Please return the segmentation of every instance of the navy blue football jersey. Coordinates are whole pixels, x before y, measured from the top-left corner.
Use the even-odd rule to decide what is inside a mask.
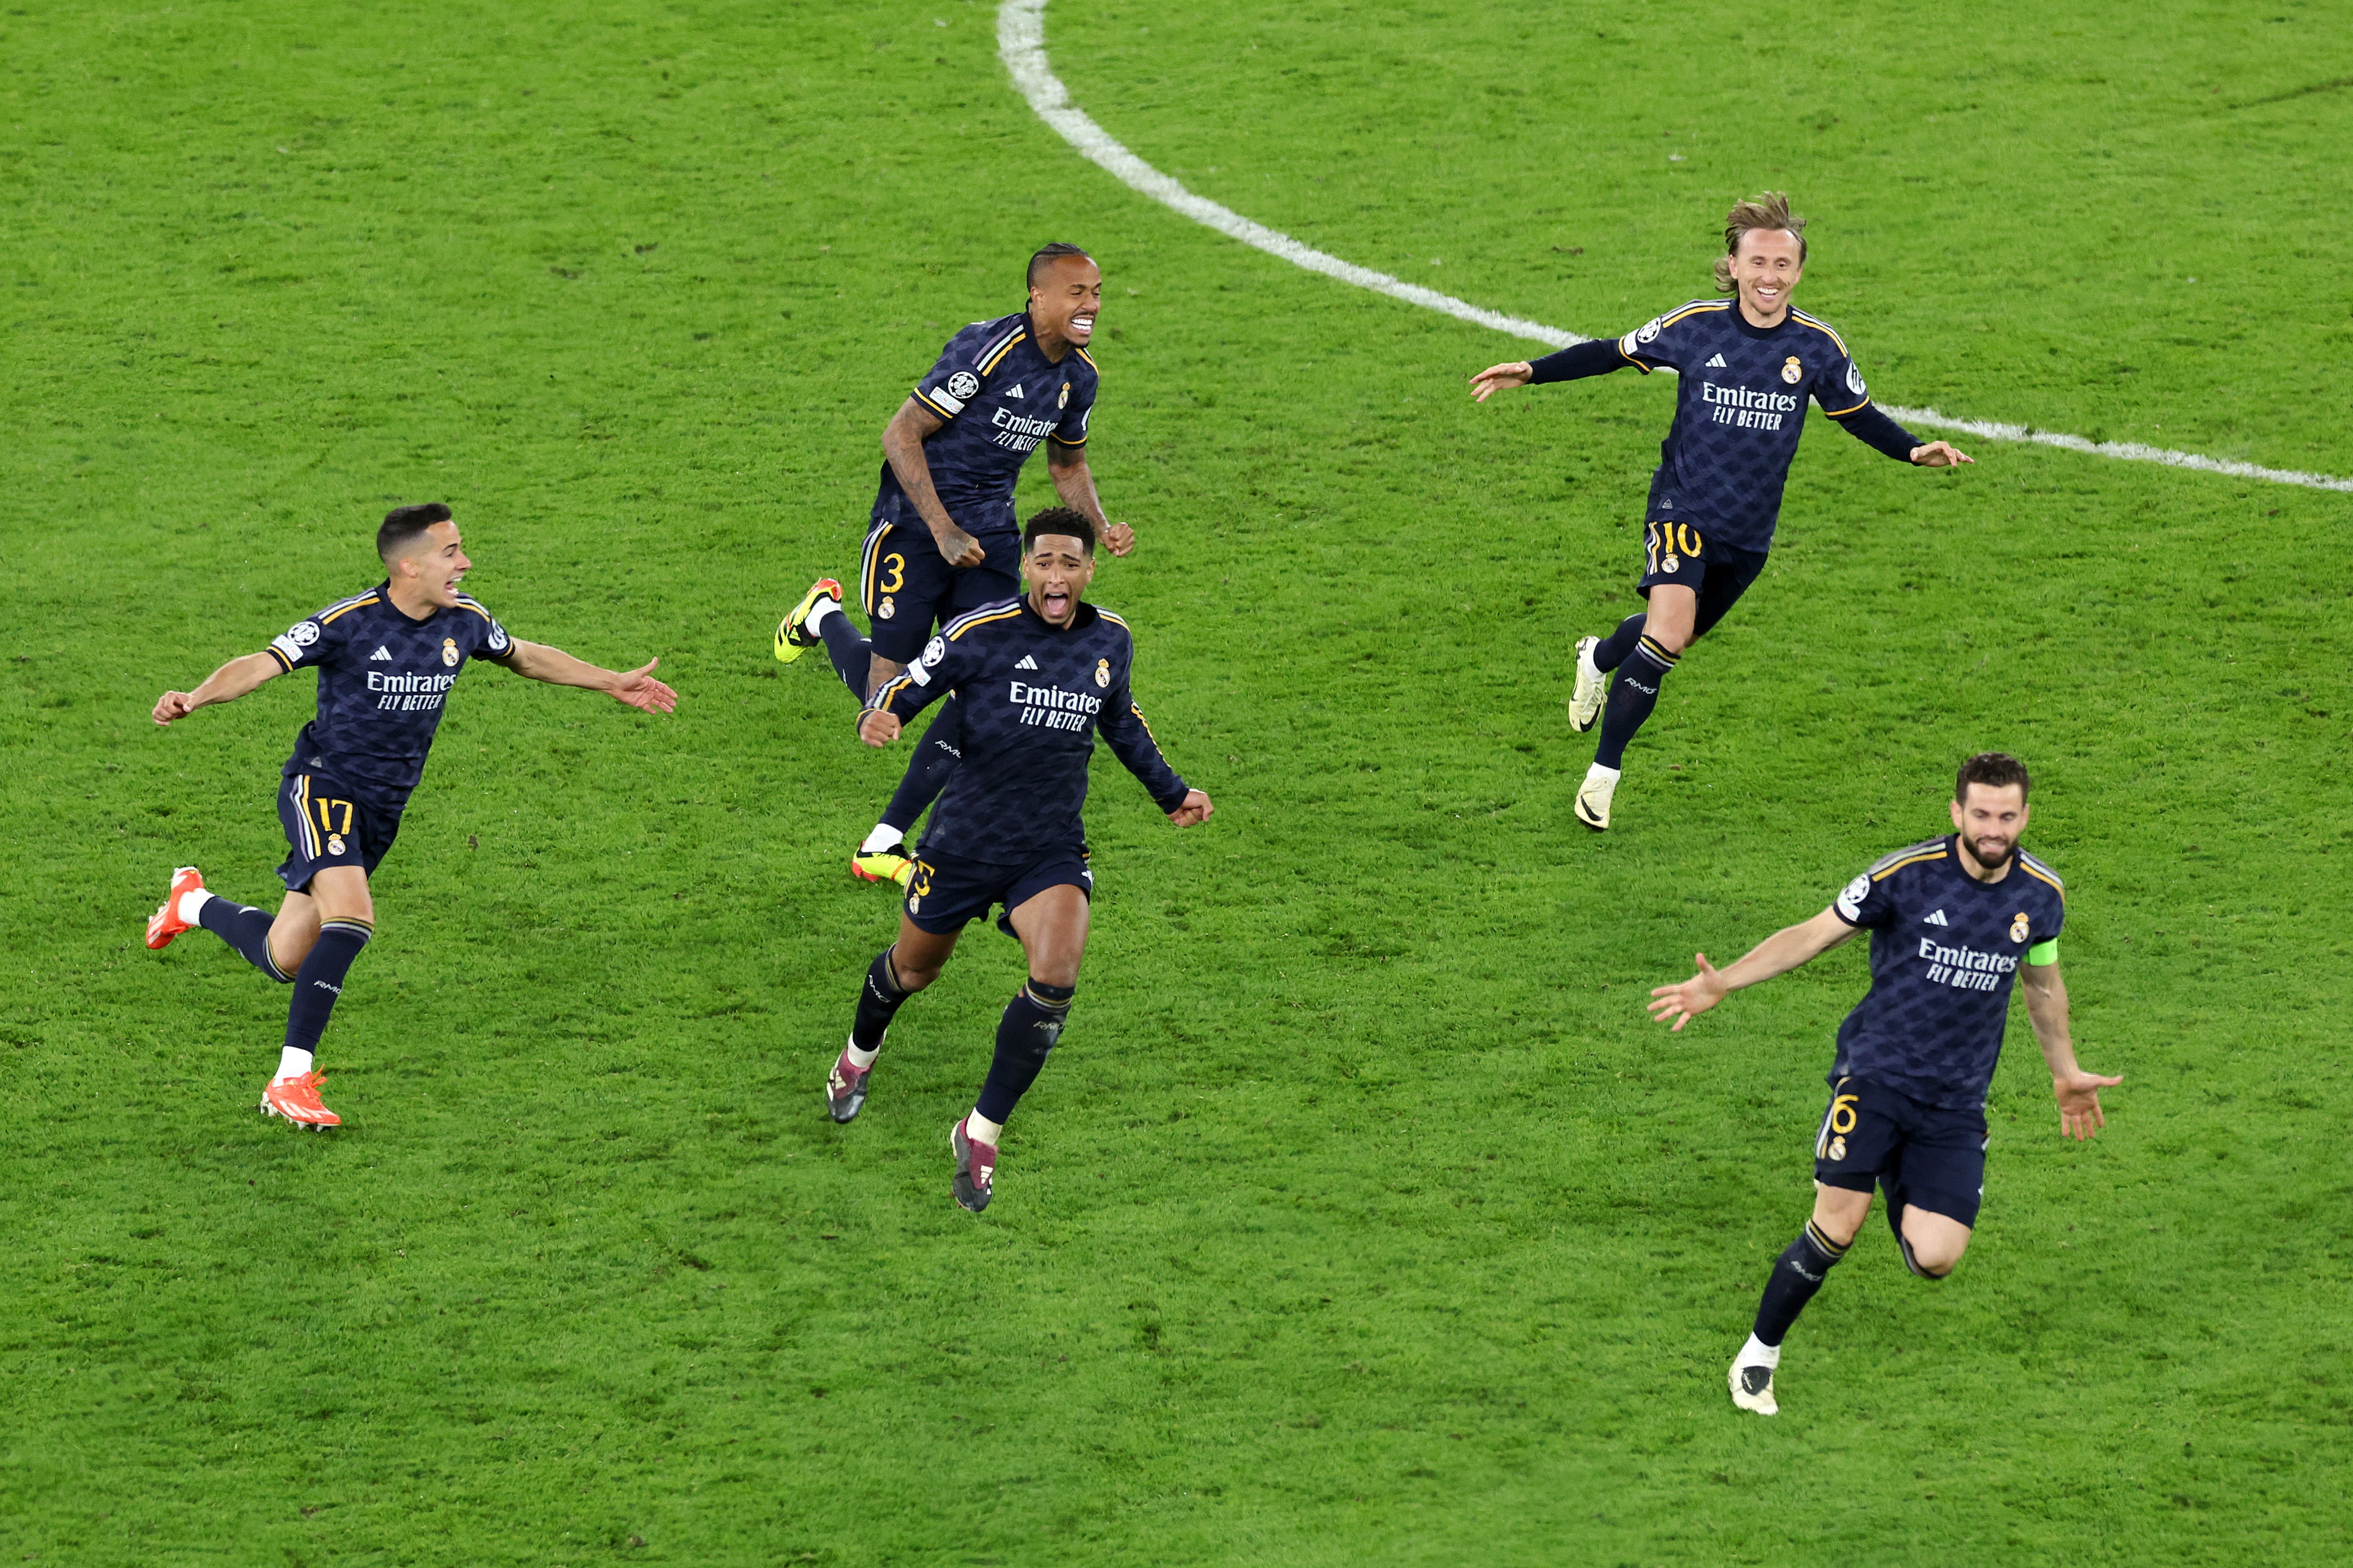
[[[319,770],[368,795],[369,805],[397,811],[419,780],[450,689],[471,657],[504,661],[514,647],[508,633],[478,601],[460,594],[458,605],[414,621],[390,603],[386,584],[327,606],[272,640],[267,648],[287,670],[313,667],[319,670],[316,716],[301,731],[289,771]]]
[[[1059,363],[1045,359],[1025,311],[968,326],[955,336],[914,390],[916,399],[946,423],[923,444],[934,488],[951,520],[974,537],[1018,531],[1014,487],[1025,460],[1043,439],[1073,447],[1084,445],[1097,386],[1096,367],[1085,349],[1071,345]],[[907,523],[926,541],[930,536],[886,460],[872,513],[873,521]]]
[[[1679,371],[1677,411],[1650,489],[1648,521],[1689,521],[1705,540],[1757,552],[1770,548],[1786,479],[1802,432],[1809,396],[1834,419],[1856,415],[1871,405],[1864,380],[1835,330],[1793,308],[1778,326],[1764,330],[1749,324],[1733,299],[1691,300],[1620,339],[1618,351],[1644,373],[1664,365]]]
[[[1841,1025],[1831,1083],[1847,1075],[1878,1082],[1924,1102],[1947,1109],[1978,1109],[1984,1105],[2003,1040],[2008,1006],[2018,969],[2031,952],[2058,938],[2064,920],[2063,889],[2058,877],[2035,858],[2020,851],[2009,874],[1995,883],[1981,883],[1963,870],[1950,836],[1905,847],[1882,858],[1841,890],[1831,906],[1840,921],[1871,931],[1872,988]]]
[[[1082,848],[1089,764],[1097,731],[1165,813],[1181,806],[1189,787],[1167,764],[1130,694],[1133,638],[1120,617],[1082,602],[1071,627],[1055,628],[1021,598],[983,607],[949,622],[906,670],[877,690],[868,705],[907,720],[953,689],[963,707],[964,752],[923,835],[923,848],[993,865],[1024,865],[1050,848]]]

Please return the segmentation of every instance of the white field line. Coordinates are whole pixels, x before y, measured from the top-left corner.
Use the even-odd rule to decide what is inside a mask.
[[[997,17],[1000,57],[1032,110],[1086,157],[1131,187],[1204,226],[1306,269],[1512,336],[1560,349],[1594,339],[1532,321],[1494,311],[1324,253],[1194,193],[1137,157],[1071,101],[1068,89],[1053,72],[1044,45],[1044,0],[1003,0]],[[1997,441],[2032,443],[2121,460],[2147,462],[2250,479],[2353,494],[2353,479],[2276,468],[2128,442],[2102,442],[2010,423],[1957,418],[1929,408],[1886,407],[1887,414],[1905,424]]]

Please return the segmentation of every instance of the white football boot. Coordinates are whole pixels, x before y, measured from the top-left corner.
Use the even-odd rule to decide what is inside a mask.
[[[1728,1386],[1735,1406],[1767,1416],[1778,1414],[1772,1384],[1778,1361],[1778,1349],[1767,1352],[1767,1348],[1758,1345],[1752,1336],[1728,1369]],[[1762,1360],[1762,1353],[1771,1353],[1772,1361]]]
[[[1620,770],[1609,768],[1596,763],[1590,766],[1585,780],[1575,798],[1573,808],[1577,819],[1594,831],[1605,831],[1609,828],[1614,792],[1620,776]]]
[[[1594,664],[1593,656],[1600,639],[1596,637],[1585,637],[1577,641],[1575,682],[1568,706],[1569,719],[1573,731],[1583,733],[1592,730],[1603,708],[1607,694],[1607,678]]]

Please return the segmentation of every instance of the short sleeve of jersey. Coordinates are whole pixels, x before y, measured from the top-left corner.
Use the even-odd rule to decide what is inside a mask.
[[[1618,344],[1622,354],[1646,371],[1655,366],[1683,368],[1697,341],[1700,327],[1695,324],[1705,317],[1694,315],[1688,307],[1680,307],[1653,319],[1625,335]]]
[[[944,347],[934,367],[916,384],[914,397],[944,421],[952,421],[981,389],[982,378],[976,360],[987,323],[983,321],[958,332]]]
[[[349,636],[348,616],[341,613],[351,606],[346,603],[340,603],[296,623],[269,643],[268,649],[288,670],[330,663],[342,652]]]
[[[1856,875],[1837,895],[1831,907],[1837,917],[1853,928],[1876,928],[1887,924],[1894,913],[1894,901],[1889,887],[1894,878],[1873,879],[1867,872]]]
[[[1082,446],[1088,437],[1089,420],[1096,391],[1096,378],[1090,362],[1085,375],[1073,377],[1071,383],[1068,401],[1051,437],[1059,446]]]

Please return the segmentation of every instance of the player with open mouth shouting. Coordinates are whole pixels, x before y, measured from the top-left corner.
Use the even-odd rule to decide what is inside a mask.
[[[859,736],[870,745],[887,746],[923,707],[951,696],[963,710],[965,759],[949,780],[908,879],[899,934],[866,971],[849,1037],[830,1072],[826,1094],[833,1120],[846,1123],[859,1114],[887,1030],[903,1003],[939,976],[966,923],[1002,905],[999,927],[1023,944],[1028,982],[1003,1011],[992,1062],[973,1110],[950,1129],[955,1202],[976,1213],[989,1204],[1002,1127],[1057,1044],[1071,1007],[1087,937],[1092,884],[1082,815],[1097,731],[1177,828],[1198,825],[1213,814],[1210,799],[1171,771],[1129,692],[1134,640],[1121,617],[1082,602],[1095,569],[1092,521],[1072,509],[1050,508],[1032,515],[1025,531],[1025,595],[954,618],[907,668],[878,689],[859,718]]]
[[[1789,304],[1806,259],[1805,220],[1791,216],[1785,195],[1736,203],[1726,216],[1725,253],[1715,264],[1717,287],[1735,300],[1692,300],[1617,340],[1584,342],[1535,361],[1494,364],[1471,379],[1473,395],[1481,403],[1503,389],[1601,375],[1632,364],[1645,374],[1665,366],[1680,372],[1677,411],[1651,482],[1646,512],[1644,568],[1634,588],[1648,605],[1607,636],[1579,639],[1569,720],[1579,733],[1602,724],[1596,757],[1574,800],[1576,817],[1594,831],[1608,829],[1626,746],[1651,713],[1686,647],[1719,622],[1764,569],[1810,397],[1852,435],[1891,458],[1930,468],[1974,461],[1942,440],[1922,443],[1874,405],[1839,332]]]
[[[262,650],[228,661],[192,692],[166,691],[153,709],[153,722],[166,726],[206,706],[236,700],[285,672],[314,667],[319,672],[316,715],[301,731],[282,773],[277,804],[290,851],[278,873],[288,892],[276,914],[213,895],[194,866],[175,870],[165,900],[147,923],[146,946],[160,950],[196,924],[211,931],[269,979],[293,986],[280,1066],[260,1100],[261,1111],[316,1129],[340,1125],[340,1117],[322,1104],[314,1056],[353,964],[375,932],[370,879],[394,843],[406,803],[421,777],[448,693],[471,658],[489,659],[528,679],[599,690],[641,711],[673,712],[677,693],[651,675],[659,659],[628,673],[601,669],[549,646],[516,639],[459,585],[471,567],[448,507],[438,502],[398,507],[383,520],[375,542],[386,580],[296,623]]]

